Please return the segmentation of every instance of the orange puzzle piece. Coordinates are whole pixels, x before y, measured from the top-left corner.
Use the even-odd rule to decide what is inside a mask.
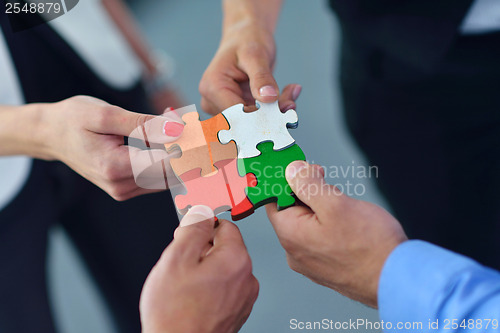
[[[217,171],[215,164],[220,161],[234,159],[237,155],[237,148],[234,142],[224,145],[219,142],[217,136],[218,131],[225,129],[229,129],[229,125],[222,113],[204,121],[200,121],[198,112],[188,112],[181,117],[185,124],[182,136],[174,142],[164,144],[168,153],[176,150],[180,150],[181,156],[171,159],[170,162],[172,168],[177,175],[181,175],[194,169],[201,168],[201,176],[207,176]]]
[[[219,161],[234,159],[237,157],[237,150],[236,143],[232,141],[228,144],[223,145],[219,142],[217,134],[221,130],[229,130],[230,127],[226,119],[221,113],[209,119],[205,120],[201,122],[206,142],[208,146],[209,150],[210,157],[213,165]]]

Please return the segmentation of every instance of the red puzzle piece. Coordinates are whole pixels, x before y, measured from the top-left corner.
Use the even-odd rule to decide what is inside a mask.
[[[236,221],[245,217],[253,213],[254,207],[248,199],[245,191],[247,187],[253,187],[257,185],[257,181],[254,174],[247,174],[242,177],[238,174],[237,159],[231,160],[224,160],[216,162],[215,165],[218,169],[217,173],[206,176],[201,176],[201,168],[196,168],[185,173],[180,176],[187,190],[188,194],[176,196],[175,203],[181,214],[185,214],[190,207],[196,205],[204,205],[210,207],[217,214],[231,209],[232,219]]]

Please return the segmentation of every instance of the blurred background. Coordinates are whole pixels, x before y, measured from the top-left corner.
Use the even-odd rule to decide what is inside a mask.
[[[300,83],[303,87],[303,93],[297,103],[300,122],[299,127],[291,133],[305,153],[309,161],[324,165],[330,169],[363,166],[365,162],[347,132],[342,117],[342,102],[337,81],[338,67],[339,26],[326,1],[311,1],[287,0],[284,5],[276,35],[278,51],[276,69],[276,77],[281,88],[290,83]],[[260,294],[251,316],[241,332],[290,332],[290,319],[302,321],[319,321],[325,318],[337,321],[362,318],[373,321],[379,320],[377,312],[347,299],[328,289],[318,286],[288,268],[285,255],[268,221],[263,208],[239,224],[253,261],[254,273],[260,282]],[[161,1],[146,0],[128,1],[144,33],[154,48],[166,50],[177,62],[177,70],[174,82],[184,95],[188,104],[196,104],[200,112],[198,84],[218,45],[221,31],[221,6],[219,0]],[[62,230],[54,229],[51,234],[51,245],[49,259],[49,287],[59,330],[66,333],[115,333],[104,304],[74,249]],[[372,179],[355,179],[348,176],[328,180],[332,183],[358,185],[358,194],[363,190],[361,198],[387,207],[377,191]]]

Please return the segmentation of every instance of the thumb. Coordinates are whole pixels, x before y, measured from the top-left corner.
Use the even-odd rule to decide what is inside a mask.
[[[180,117],[174,112],[168,112],[160,116],[156,116],[137,113],[125,110],[119,107],[111,106],[101,110],[102,114],[100,119],[91,130],[99,133],[126,136],[149,142],[157,143],[161,144],[174,141],[181,135],[184,127],[184,123]]]
[[[299,97],[302,90],[302,86],[298,84],[289,84],[283,89],[279,98],[279,105],[282,112],[288,111],[288,110],[292,109],[296,109],[296,104],[295,102],[298,98]]]
[[[331,199],[331,195],[336,194],[340,194],[336,188],[327,184],[324,179],[324,171],[320,166],[308,164],[307,162],[301,161],[296,161],[289,164],[285,172],[286,178],[292,190],[298,198],[301,201],[308,206],[315,212],[321,211],[321,209],[328,206]]]
[[[201,256],[206,252],[207,248],[213,240],[215,233],[214,227],[215,223],[214,213],[208,206],[193,206],[184,217],[181,221],[179,226],[174,233],[174,237],[173,246],[180,255],[194,261],[198,262]]]
[[[253,98],[264,103],[271,103],[277,101],[279,94],[279,89],[272,72],[272,64],[269,58],[265,56],[266,52],[243,54],[240,61],[240,68],[249,76],[250,87]],[[254,55],[258,53],[258,57]]]

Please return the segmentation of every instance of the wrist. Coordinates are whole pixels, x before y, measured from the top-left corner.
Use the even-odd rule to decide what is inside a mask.
[[[390,256],[396,248],[408,240],[405,236],[397,240],[390,246],[388,246],[386,250],[381,253],[378,260],[374,260],[373,262],[377,262],[377,269],[375,269],[375,273],[374,277],[367,282],[369,286],[371,303],[367,305],[378,308],[378,298],[379,300],[378,294],[381,276],[387,261]]]
[[[223,25],[223,36],[238,27],[242,26],[258,26],[259,28],[267,30],[270,34],[274,34],[275,29],[278,18],[281,5],[281,0],[267,0],[259,1],[237,0],[223,0],[223,7],[224,16]]]
[[[37,158],[50,158],[43,152],[45,147],[44,135],[45,131],[43,118],[44,118],[43,112],[40,104],[28,104],[20,106],[4,106],[0,107],[0,139],[3,143],[0,147],[0,155],[25,155]]]
[[[24,106],[22,112],[26,115],[22,118],[26,120],[27,139],[24,143],[25,150],[26,148],[25,154],[35,158],[47,160],[52,160],[56,159],[51,150],[51,142],[50,138],[52,129],[51,122],[47,119],[49,115],[47,111],[47,106],[50,104],[40,103],[36,103],[32,104],[28,104]]]
[[[224,24],[222,33],[221,38],[222,41],[229,39],[234,35],[236,37],[240,36],[242,32],[253,31],[262,31],[272,36],[273,32],[268,29],[267,27],[260,24],[259,20],[253,17],[245,17],[233,22]]]

